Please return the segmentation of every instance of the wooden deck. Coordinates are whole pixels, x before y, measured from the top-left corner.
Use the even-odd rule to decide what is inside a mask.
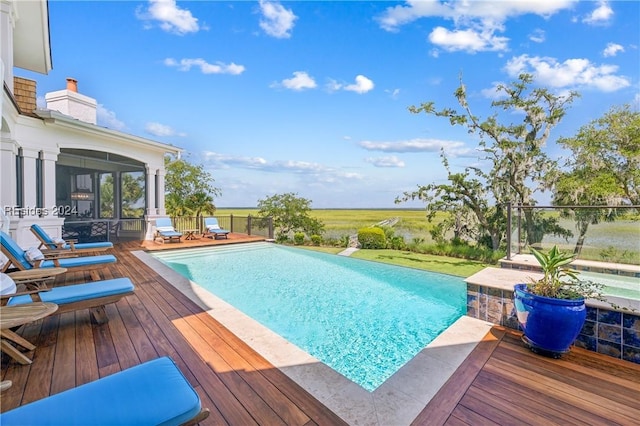
[[[14,386],[2,392],[0,410],[4,411],[99,378],[163,355],[171,356],[200,395],[204,406],[211,410],[211,416],[201,424],[260,425],[334,425],[345,424],[341,419],[245,344],[129,252],[140,249],[140,242],[119,244],[113,251],[119,262],[104,274],[104,278],[130,277],[136,286],[135,294],[107,307],[108,323],[100,326],[92,324],[87,310],[51,316],[22,328],[18,332],[38,347],[27,355],[35,361],[26,367],[9,361],[3,356],[0,378],[11,380]],[[636,424],[640,418],[640,366],[578,349],[561,360],[539,357],[523,348],[516,335],[495,327],[416,419],[413,424],[439,425],[480,424]],[[88,281],[90,276],[81,273],[68,273],[58,279],[57,286]],[[157,244],[173,248],[188,247],[182,244]],[[210,240],[199,243],[218,244],[226,240]]]
[[[574,348],[560,360],[539,356],[524,348],[520,340],[521,334],[495,326],[489,335],[476,348],[414,421],[414,425],[640,425],[640,365],[620,360],[578,348]]]

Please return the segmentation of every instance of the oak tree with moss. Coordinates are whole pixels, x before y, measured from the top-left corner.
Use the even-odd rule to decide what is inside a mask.
[[[487,245],[495,250],[503,243],[506,231],[506,204],[535,205],[534,193],[547,187],[547,175],[557,167],[557,162],[549,158],[543,149],[553,129],[565,115],[567,108],[578,94],[573,91],[564,96],[555,95],[545,88],[535,87],[532,74],[521,74],[517,80],[509,84],[499,84],[496,88],[496,94],[500,96],[490,104],[495,113],[486,118],[477,117],[470,104],[466,86],[461,82],[454,94],[461,109],[447,108],[437,110],[433,101],[409,107],[409,111],[414,114],[423,113],[448,120],[451,125],[465,128],[469,134],[478,139],[478,150],[482,166],[468,166],[461,172],[451,171],[445,150],[441,154],[443,163],[447,171],[447,183],[419,185],[417,190],[404,193],[396,202],[417,199],[424,201],[429,214],[436,211],[458,212],[472,212],[477,230],[477,241]],[[567,235],[568,231],[560,227],[555,219],[542,216],[531,209],[525,209],[525,233],[528,244],[534,244],[542,239],[543,234]],[[509,121],[520,118],[518,122]]]

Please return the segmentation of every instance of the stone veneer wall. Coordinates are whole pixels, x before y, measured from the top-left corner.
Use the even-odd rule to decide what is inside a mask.
[[[606,309],[587,306],[587,318],[584,326],[574,344],[578,347],[604,354],[620,359],[640,364],[640,315],[636,312],[622,312]],[[467,315],[476,318],[515,329],[519,329],[513,301],[513,291],[472,284],[467,284]],[[604,272],[589,268],[594,272]]]

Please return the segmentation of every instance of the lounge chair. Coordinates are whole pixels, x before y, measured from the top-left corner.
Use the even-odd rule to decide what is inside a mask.
[[[112,255],[100,255],[79,257],[75,254],[71,252],[63,253],[59,251],[52,252],[47,255],[48,259],[42,254],[42,258],[32,257],[33,265],[28,259],[25,251],[4,231],[0,231],[0,235],[1,251],[9,260],[0,268],[0,272],[6,272],[11,265],[21,270],[29,270],[35,268],[46,268],[61,267],[76,271],[89,271],[93,280],[101,280],[98,270],[115,263],[118,260]],[[28,252],[39,252],[34,248],[29,248]]]
[[[162,238],[163,242],[168,240],[170,242],[181,242],[182,233],[175,230],[171,222],[171,218],[156,218],[156,238]]]
[[[221,238],[227,238],[230,231],[220,228],[219,224],[217,219],[213,217],[205,218],[205,229],[201,237],[209,236],[208,237],[216,239]]]
[[[52,250],[70,250],[74,252],[80,253],[104,251],[113,248],[113,243],[107,242],[77,243],[73,240],[66,241],[62,239],[53,239],[39,224],[33,224],[30,229],[35,236],[42,242],[38,248],[42,248]]]
[[[16,408],[0,414],[0,423],[4,426],[19,425],[194,425],[208,417],[209,409],[203,409],[198,394],[170,357],[161,357],[68,390]]]
[[[16,292],[17,288],[10,274],[0,273],[0,280],[3,284],[0,288],[0,306],[14,306],[36,302],[50,302],[58,305],[58,314],[83,309],[90,309],[95,323],[102,324],[108,321],[104,308],[108,304],[115,303],[125,296],[133,294],[134,286],[129,278],[121,278],[91,282],[87,283],[53,287],[42,287],[41,283],[42,279],[34,278],[30,281],[40,284],[34,289],[29,289],[25,291]],[[24,279],[19,283],[26,283]]]

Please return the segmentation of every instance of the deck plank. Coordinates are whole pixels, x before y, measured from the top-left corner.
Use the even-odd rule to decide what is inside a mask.
[[[88,309],[48,317],[22,327],[17,332],[36,345],[36,349],[26,355],[34,360],[32,365],[19,365],[3,356],[0,377],[13,381],[13,386],[2,394],[1,412],[164,355],[172,357],[211,413],[202,425],[275,424],[302,425],[345,425],[342,420],[174,287],[130,252],[142,249],[140,242],[121,243],[109,252],[118,258],[118,262],[101,272],[104,279],[129,277],[137,287],[133,294],[105,309],[110,322],[100,325],[92,323]],[[640,366],[576,348],[559,361],[535,355],[521,345],[520,334],[495,326],[414,421],[415,425],[574,424],[633,424],[640,415]],[[75,271],[56,278],[56,286],[90,281],[89,273]],[[197,241],[189,244],[168,244],[160,249],[234,243],[241,241],[236,234],[229,243],[222,240]]]

